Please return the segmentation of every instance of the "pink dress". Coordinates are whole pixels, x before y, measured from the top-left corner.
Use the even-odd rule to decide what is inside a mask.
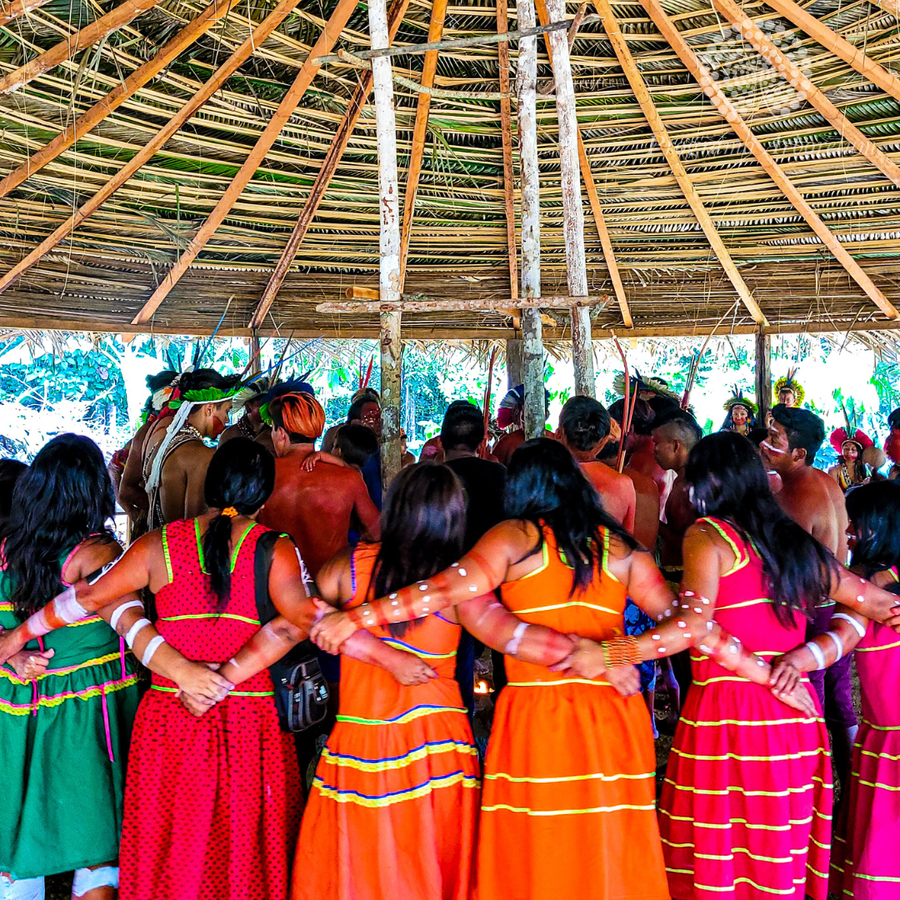
[[[832,780],[828,737],[822,717],[807,718],[777,700],[766,687],[729,673],[696,649],[691,651],[693,677],[670,757],[660,802],[660,826],[671,894],[677,900],[758,900],[763,897],[826,900],[831,832]],[[715,619],[758,655],[769,660],[804,642],[805,620],[795,613],[792,627],[782,625],[769,598],[760,557],[730,524],[720,520],[703,519],[731,543],[738,561],[720,580]]]
[[[900,637],[888,627],[875,623],[869,623],[866,635],[856,648],[856,662],[860,683],[863,715],[853,752],[848,796],[842,803],[835,836],[835,850],[832,861],[831,892],[858,900],[900,900],[900,693]]]

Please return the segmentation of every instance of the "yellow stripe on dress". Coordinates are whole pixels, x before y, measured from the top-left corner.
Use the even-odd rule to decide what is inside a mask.
[[[467,742],[448,740],[425,744],[414,749],[403,755],[387,759],[371,760],[334,753],[326,746],[321,755],[321,762],[341,768],[350,768],[363,772],[376,772],[398,770],[409,766],[423,759],[447,753],[456,753],[477,757],[478,752],[475,746]]]
[[[746,884],[750,885],[755,889],[764,893],[782,896],[795,896],[797,891],[793,888],[789,889],[779,889],[762,886],[751,879],[746,877],[739,877],[734,879],[731,886],[710,886],[694,883],[695,890],[700,890],[718,893],[731,892],[735,890],[736,885],[741,884]],[[793,884],[797,886],[805,885],[806,881],[805,876],[798,879],[793,879]],[[693,874],[689,870],[686,874]],[[669,871],[678,871],[676,870],[666,869]]]
[[[31,684],[34,680],[39,682],[51,676],[64,676],[82,669],[115,661],[120,660],[120,653],[117,651],[100,657],[91,659],[82,663],[58,669],[47,670],[35,679],[21,679],[15,673],[0,667],[0,675],[19,685]],[[132,655],[130,650],[125,650],[126,655]]]
[[[670,752],[687,759],[703,761],[716,761],[733,760],[745,762],[761,762],[782,761],[821,755],[830,757],[830,753],[823,747],[816,748],[815,750],[801,751],[794,753],[769,756],[744,756],[739,754],[729,753],[718,755],[698,755],[685,752],[673,746]]]
[[[549,784],[590,781],[614,782],[620,780],[646,780],[655,778],[655,772],[648,773],[607,775],[602,773],[595,773],[582,775],[549,777],[537,777],[513,776],[505,773],[484,774],[484,781],[501,780],[514,783]]]
[[[576,600],[563,603],[555,604],[532,608],[522,609],[516,609],[515,615],[519,616],[563,609],[574,607],[581,607],[618,616],[622,614],[622,610],[616,610],[585,601],[578,601]]]
[[[893,643],[885,645],[873,647],[860,647],[858,646],[855,648],[857,652],[876,652],[894,649],[900,646],[900,641],[898,641]]]
[[[775,831],[790,831],[792,827],[811,824],[815,816],[831,822],[831,815],[825,815],[814,808],[813,815],[803,819],[791,820],[785,825],[767,825],[752,823],[745,819],[736,818],[724,823],[711,823],[701,822],[689,816],[677,816],[660,807],[659,813],[674,821],[680,821],[692,823],[695,828],[706,828],[716,830],[723,830],[730,829],[735,825],[740,825],[750,830]]]
[[[385,725],[404,724],[424,716],[448,712],[452,712],[466,714],[466,709],[462,707],[422,705],[413,708],[393,718],[385,720],[369,719],[358,717],[342,715],[337,715],[336,721],[364,725]]]
[[[626,810],[633,811],[656,811],[655,803],[641,805],[623,804],[614,806],[577,809],[551,810],[535,810],[528,807],[515,807],[504,804],[480,807],[482,812],[511,812],[536,817],[549,817],[569,815],[580,815],[617,812]]]
[[[137,684],[137,674],[135,673],[123,679],[89,687],[78,691],[70,691],[50,696],[39,696],[37,703],[31,702],[27,704],[13,704],[0,697],[0,712],[12,715],[22,716],[31,715],[36,707],[41,708],[53,708],[71,700],[87,700],[106,695]]]
[[[688,785],[679,784],[668,778],[663,779],[676,790],[685,791],[706,796],[727,796],[733,791],[745,796],[784,797],[796,794],[802,794],[814,790],[816,786],[812,783],[779,791],[748,790],[740,786],[729,786],[724,789],[715,790],[711,789],[703,789]],[[833,784],[825,784],[821,777],[813,776],[812,781],[818,781],[825,789],[833,790]]]
[[[598,681],[586,679],[575,679],[549,679],[545,681],[525,682],[509,682],[507,687],[538,687],[555,686],[569,684],[582,684],[600,687],[612,687],[607,681]]]
[[[693,721],[682,717],[679,722],[688,726],[697,727],[715,727],[723,725],[732,725],[744,727],[759,726],[773,726],[791,724],[807,724],[825,721],[820,717],[795,718],[776,720],[734,720],[728,719],[716,721]]]
[[[736,853],[743,854],[754,860],[779,864],[793,862],[793,857],[797,856],[802,857],[809,853],[808,845],[800,849],[790,851],[792,857],[782,858],[772,858],[755,854],[748,848],[734,846],[730,855],[718,855],[695,853],[691,855],[697,858],[726,861],[733,859]],[[661,842],[675,849],[692,849],[696,846],[693,842],[681,843],[675,843],[661,837]],[[826,850],[830,849],[828,845],[823,845],[818,842],[814,843]]]
[[[351,791],[343,791],[325,785],[320,776],[315,776],[312,787],[318,790],[322,797],[340,803],[350,803],[369,808],[380,808],[426,796],[436,790],[460,784],[464,788],[480,788],[480,782],[477,777],[458,772],[450,775],[430,779],[423,784],[413,788],[380,796],[369,796]]]

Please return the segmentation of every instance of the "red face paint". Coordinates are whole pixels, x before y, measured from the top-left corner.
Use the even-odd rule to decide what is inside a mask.
[[[900,431],[892,429],[888,438],[886,439],[884,449],[887,456],[895,463],[900,464]]]
[[[226,423],[217,416],[213,416],[212,433],[212,438],[216,438],[227,428]]]

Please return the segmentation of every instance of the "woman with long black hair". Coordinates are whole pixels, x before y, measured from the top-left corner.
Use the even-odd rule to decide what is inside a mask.
[[[553,654],[533,657],[524,654],[530,642],[559,631],[577,642],[608,640],[624,633],[625,594],[655,617],[670,609],[673,598],[652,559],[603,509],[571,454],[557,441],[538,439],[524,443],[511,457],[506,493],[506,520],[488,532],[468,555],[435,574],[417,573],[417,583],[324,617],[312,632],[320,646],[331,651],[358,627],[382,627],[390,623],[462,612],[467,598],[488,597],[499,587],[503,606],[521,621],[493,643],[505,651],[509,682],[498,698],[485,765],[475,877],[475,896],[484,900],[504,895],[523,900],[569,896],[599,900],[662,900],[669,897],[655,812],[655,757],[649,717],[638,692],[639,678],[634,667],[609,669],[606,677],[590,680],[542,667],[566,649],[552,644]]]
[[[745,900],[765,895],[826,900],[831,828],[831,763],[827,734],[816,697],[807,681],[788,685],[773,681],[770,661],[803,641],[806,620],[827,595],[881,619],[889,617],[897,599],[841,567],[826,549],[779,509],[757,451],[742,435],[722,432],[702,439],[691,452],[685,472],[699,520],[686,533],[684,547],[685,568],[679,599],[662,615],[663,624],[637,638],[619,638],[600,647],[579,647],[570,663],[574,671],[590,676],[610,665],[664,656],[692,647],[693,678],[675,737],[660,802],[660,820],[671,893],[676,900],[725,896]],[[800,712],[790,714],[784,701]]]
[[[292,900],[394,900],[409,897],[418,900],[467,900],[470,894],[471,869],[479,795],[479,770],[477,752],[454,670],[461,623],[477,639],[501,650],[515,642],[519,658],[531,661],[534,668],[564,659],[573,645],[567,637],[545,628],[531,628],[524,637],[516,629],[527,627],[500,607],[493,596],[468,595],[464,604],[439,612],[438,598],[419,590],[424,619],[411,623],[396,593],[411,581],[430,578],[460,556],[465,539],[466,503],[460,482],[447,466],[423,463],[402,470],[390,487],[382,515],[382,542],[341,552],[318,573],[317,585],[326,603],[351,610],[369,606],[372,598],[386,595],[391,612],[386,623],[368,628],[381,642],[427,662],[425,677],[415,684],[401,685],[386,672],[346,659],[342,662],[339,715],[319,764],[302,826],[292,888]]]
[[[91,900],[108,900],[115,895],[126,759],[138,697],[135,660],[104,620],[95,615],[33,640],[13,643],[18,651],[0,671],[0,767],[3,773],[3,800],[0,804],[0,895],[5,900],[43,897],[43,876],[75,870],[73,895]],[[17,482],[0,555],[0,620],[6,644],[24,621],[68,585],[74,584],[117,558],[122,551],[109,528],[115,509],[112,485],[101,452],[89,438],[66,434],[49,441]],[[170,669],[183,686],[198,691],[191,666]]]

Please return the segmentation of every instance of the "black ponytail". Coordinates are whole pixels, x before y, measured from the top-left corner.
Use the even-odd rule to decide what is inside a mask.
[[[217,599],[217,611],[221,612],[227,607],[231,586],[231,563],[230,543],[232,535],[231,516],[222,514],[224,510],[232,510],[241,515],[251,515],[259,510],[269,497],[274,487],[275,466],[273,457],[263,446],[247,438],[235,438],[220,447],[213,456],[207,472],[204,488],[205,501],[208,507],[220,511],[210,522],[202,543],[205,566]]]

